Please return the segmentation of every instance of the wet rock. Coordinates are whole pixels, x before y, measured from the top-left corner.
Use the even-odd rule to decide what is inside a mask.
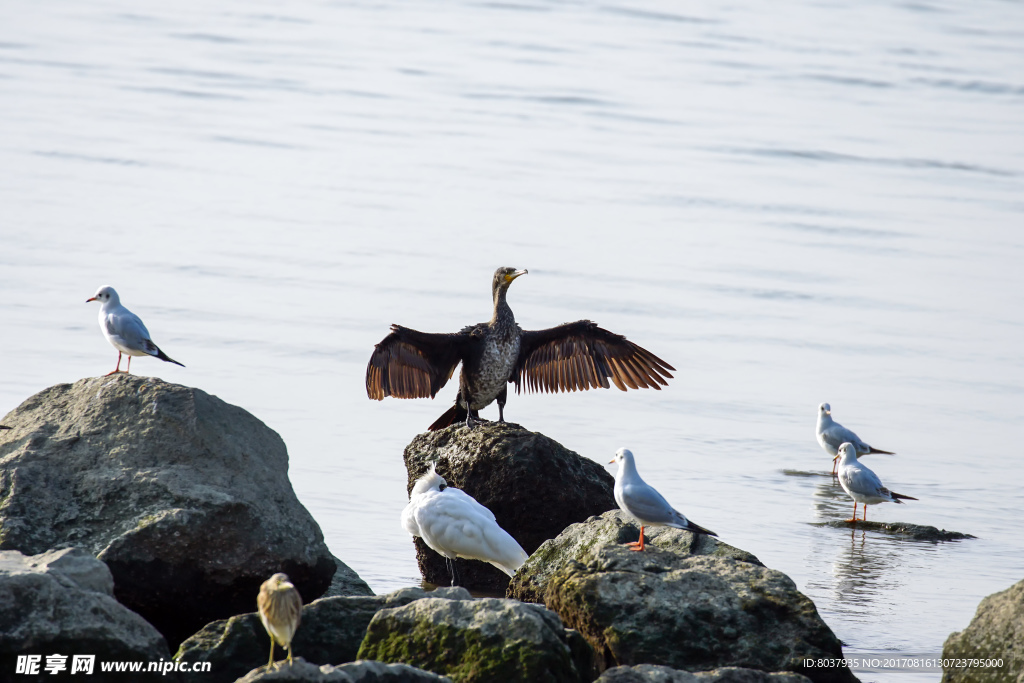
[[[530,557],[508,585],[507,597],[529,602],[543,602],[548,579],[574,563],[582,561],[594,547],[606,545],[619,545],[639,540],[639,525],[625,511],[614,509],[592,517],[581,523],[570,525],[555,538],[545,542]],[[660,549],[683,555],[709,555],[732,558],[757,565],[763,565],[754,555],[724,543],[713,537],[666,527],[650,527],[645,530],[645,543]]]
[[[113,597],[114,582],[108,568],[84,549],[51,550],[31,557],[16,551],[0,551],[0,658],[5,676],[13,674],[16,655],[42,655],[39,676],[21,675],[13,677],[20,681],[54,680],[55,676],[43,670],[47,656],[57,654],[66,655],[64,675],[70,675],[74,655],[95,655],[94,673],[99,673],[99,662],[128,660],[139,661],[169,660],[167,644],[163,636],[140,616],[121,605]]]
[[[0,443],[0,549],[14,549],[31,554],[74,545],[86,548],[106,563],[114,577],[116,599],[154,624],[173,646],[208,622],[252,609],[260,584],[274,572],[285,571],[307,601],[326,591],[336,566],[318,526],[295,496],[287,476],[288,454],[279,436],[251,414],[202,391],[141,376],[117,375],[54,386],[28,399],[11,414],[19,429]]]
[[[907,523],[900,523],[865,521],[850,522],[838,520],[834,520],[826,522],[811,523],[815,526],[826,526],[832,528],[866,530],[875,531],[914,541],[941,542],[977,538],[973,535],[937,528],[932,526]]]
[[[405,449],[404,457],[408,475],[407,491],[434,463],[449,485],[463,490],[491,510],[500,526],[513,536],[529,554],[546,540],[554,537],[567,526],[616,507],[613,495],[614,478],[599,464],[579,455],[541,434],[528,431],[515,424],[485,423],[468,429],[462,424],[418,435]],[[504,592],[509,580],[501,571],[483,562],[459,559],[454,562],[457,583],[486,591]],[[443,557],[427,547],[420,539],[414,539],[420,570],[426,582],[442,585],[451,583],[451,573]]]
[[[1005,590],[988,596],[982,600],[973,619],[967,628],[960,632],[952,633],[945,641],[942,655],[943,659],[1002,659],[1003,665],[999,667],[954,667],[944,668],[942,683],[965,683],[969,682],[986,683],[1011,683],[1024,681],[1024,579]]]
[[[425,598],[398,608],[381,610],[372,619],[358,657],[388,662],[401,662],[448,676],[458,683],[489,683],[493,681],[535,683],[580,683],[591,681],[593,677],[577,668],[570,637],[556,614],[540,606],[502,599],[452,600]]]
[[[452,683],[451,679],[444,677],[403,664],[386,664],[374,661],[358,661],[335,666],[328,665],[318,666],[296,657],[291,666],[283,665],[267,672],[264,668],[254,669],[236,683],[278,682],[283,683]]]
[[[809,683],[810,679],[797,673],[783,672],[769,673],[754,669],[727,667],[710,671],[692,673],[662,666],[644,664],[631,667],[616,667],[605,671],[595,683]]]
[[[303,607],[301,624],[292,641],[293,655],[315,665],[338,664],[355,660],[369,624],[375,613],[384,608],[398,607],[428,596],[450,599],[471,599],[467,590],[458,587],[439,589],[430,593],[418,588],[406,588],[379,596],[357,596],[321,598]],[[252,612],[213,622],[183,642],[175,656],[180,662],[211,662],[211,673],[203,675],[210,683],[229,683],[267,661],[271,642],[256,612]],[[280,659],[283,651],[278,648],[276,657]]]
[[[856,681],[849,669],[804,670],[804,658],[842,658],[841,643],[819,616],[813,604],[785,574],[764,567],[754,556],[713,539],[676,530],[657,530],[651,534],[647,551],[635,553],[621,544],[639,537],[620,512],[611,512],[566,529],[558,538],[539,549],[521,570],[508,592],[526,599],[541,597],[544,604],[559,614],[566,626],[577,629],[594,648],[599,669],[652,663],[693,672],[726,667],[743,667],[767,671],[794,671],[817,681]]]

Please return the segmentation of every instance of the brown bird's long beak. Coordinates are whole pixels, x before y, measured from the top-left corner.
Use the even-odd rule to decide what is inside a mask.
[[[527,274],[529,270],[523,269],[506,276],[507,282],[510,282],[522,275]]]
[[[86,303],[91,302],[97,300],[96,297],[92,297],[88,299],[87,298]]]

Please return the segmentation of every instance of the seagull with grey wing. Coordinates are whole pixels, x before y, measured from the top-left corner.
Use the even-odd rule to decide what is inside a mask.
[[[717,534],[690,521],[681,513],[673,508],[661,494],[642,479],[637,471],[632,451],[620,447],[611,463],[618,463],[619,467],[615,477],[614,496],[618,506],[641,523],[640,540],[626,544],[634,551],[643,551],[645,547],[644,540],[644,526],[666,526],[686,530],[694,533],[717,536]]]
[[[818,442],[826,452],[833,456],[833,476],[835,476],[839,454],[839,449],[842,444],[849,443],[855,446],[857,457],[869,454],[885,454],[894,455],[895,453],[875,448],[866,443],[852,431],[834,421],[831,415],[831,408],[829,403],[820,403],[818,411],[816,430],[816,437]]]
[[[852,443],[843,443],[839,449],[839,469],[838,478],[842,488],[855,500],[853,517],[846,522],[857,522],[856,511],[858,502],[863,504],[863,514],[862,521],[866,521],[866,509],[868,504],[877,504],[883,502],[893,502],[899,504],[904,500],[917,500],[916,498],[893,492],[886,488],[875,473],[857,460],[857,453]]]
[[[99,316],[99,325],[105,337],[119,352],[118,362],[115,369],[107,375],[122,372],[129,373],[131,356],[151,356],[184,367],[181,363],[167,356],[151,339],[150,334],[140,318],[122,305],[117,292],[111,286],[101,286],[94,295],[85,302],[99,301],[101,305]],[[122,354],[128,355],[127,370],[119,371]]]

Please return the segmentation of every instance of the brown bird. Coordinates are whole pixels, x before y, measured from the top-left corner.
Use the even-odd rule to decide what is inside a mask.
[[[271,640],[270,654],[267,670],[271,668],[274,662],[274,653],[275,643],[288,650],[288,663],[292,665],[292,651],[291,642],[301,620],[302,600],[297,590],[284,573],[276,573],[261,585],[257,600],[258,614]]]
[[[537,331],[523,331],[516,322],[506,297],[510,283],[528,271],[503,266],[495,272],[492,282],[493,315],[489,322],[465,327],[460,332],[448,334],[424,333],[397,325],[391,325],[391,333],[375,346],[367,367],[366,388],[369,399],[381,400],[386,396],[401,398],[433,398],[452,376],[461,361],[462,367],[455,404],[430,426],[430,430],[441,429],[464,419],[468,427],[473,425],[479,410],[496,400],[502,422],[508,382],[514,383],[518,394],[524,383],[530,391],[554,392],[606,388],[613,384],[621,390],[644,388],[660,389],[675,369],[653,354],[619,335],[599,327],[594,322],[583,320]]]

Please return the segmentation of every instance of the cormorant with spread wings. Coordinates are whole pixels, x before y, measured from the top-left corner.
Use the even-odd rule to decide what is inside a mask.
[[[496,400],[499,408],[499,422],[504,422],[503,411],[507,395],[507,383],[514,382],[518,393],[524,384],[530,391],[556,392],[615,386],[621,390],[645,388],[660,389],[672,375],[673,367],[640,346],[587,320],[578,321],[543,330],[523,331],[516,322],[506,296],[510,283],[528,271],[504,267],[495,272],[492,283],[493,315],[489,322],[466,327],[456,334],[424,333],[397,325],[391,325],[391,333],[376,345],[367,367],[366,388],[369,398],[382,401],[385,396],[400,398],[433,398],[452,376],[460,361],[462,366],[455,404],[430,426],[430,430],[441,429],[464,419],[470,427],[480,410]]]

